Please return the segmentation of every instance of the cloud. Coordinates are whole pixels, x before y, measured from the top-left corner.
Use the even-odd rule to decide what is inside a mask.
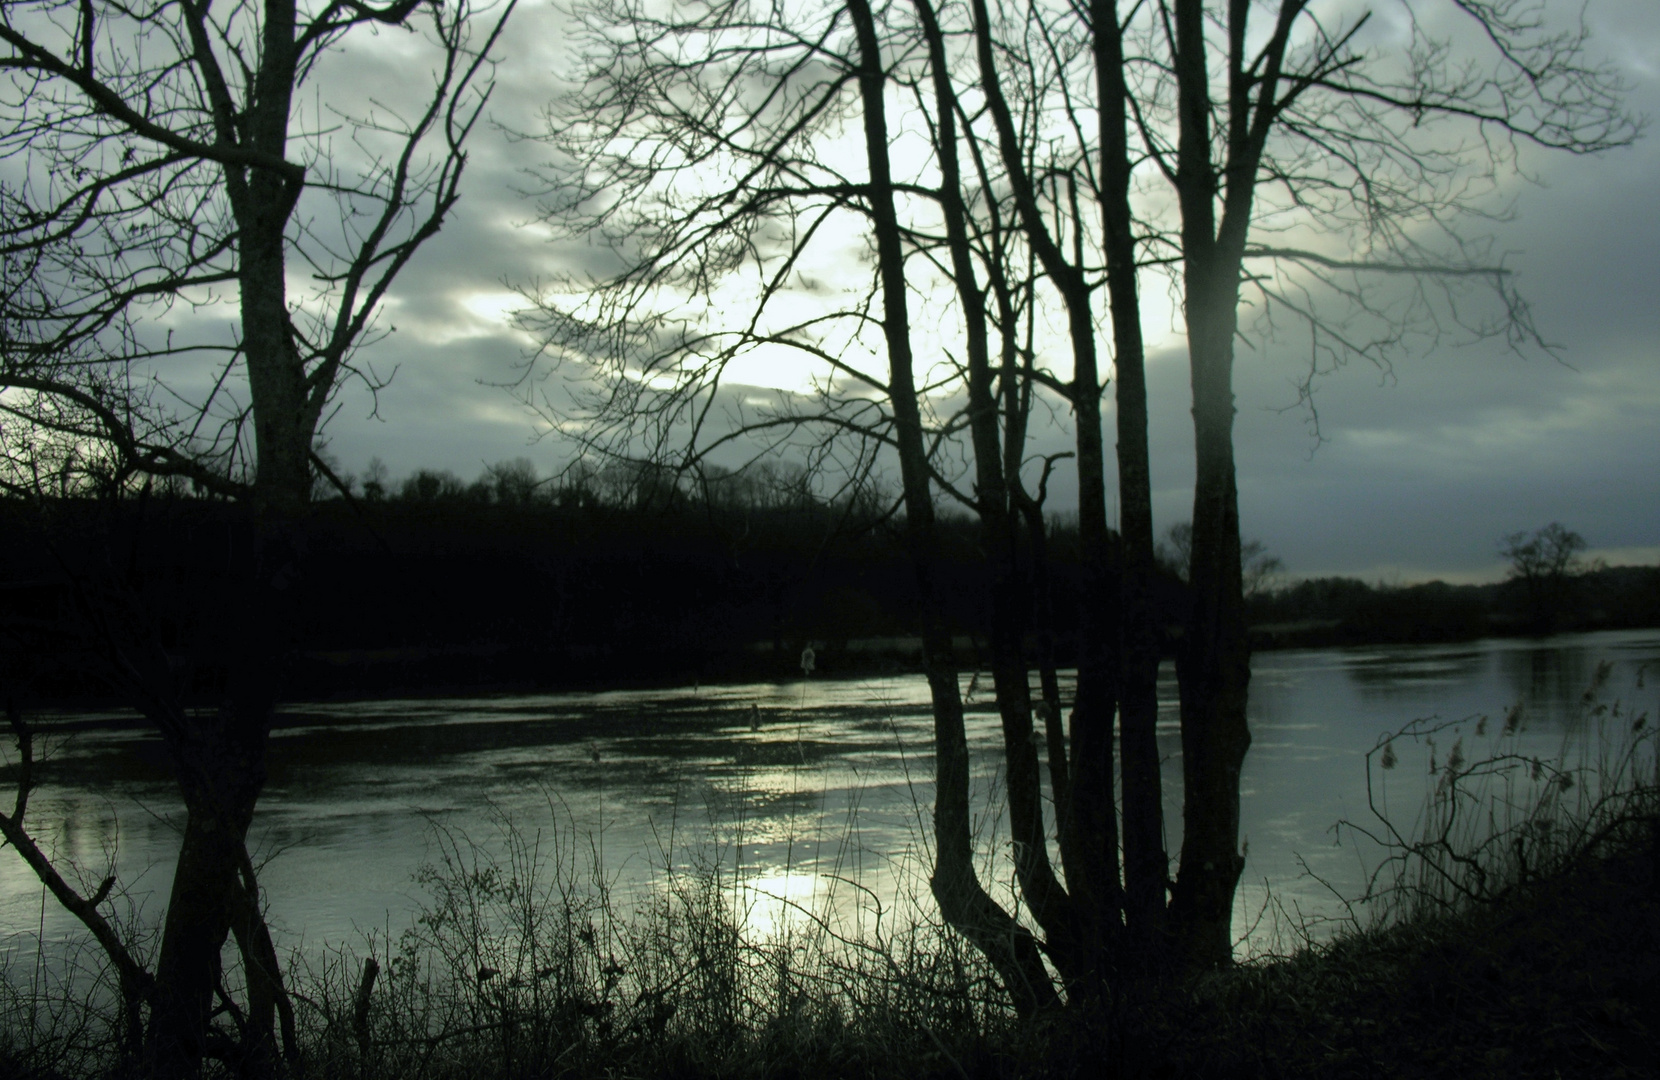
[[[1319,379],[1315,398],[1325,444],[1313,447],[1308,410],[1291,407],[1306,362],[1301,341],[1271,341],[1241,351],[1236,369],[1236,439],[1244,529],[1285,559],[1291,572],[1466,578],[1494,575],[1498,537],[1558,520],[1584,534],[1593,547],[1649,559],[1660,545],[1660,455],[1655,452],[1660,406],[1660,219],[1654,207],[1660,140],[1650,137],[1627,149],[1587,159],[1524,151],[1521,163],[1541,184],[1507,178],[1515,218],[1494,224],[1494,238],[1546,337],[1561,346],[1558,360],[1512,355],[1496,343],[1414,350],[1396,359],[1391,377],[1357,364]],[[513,290],[557,273],[603,273],[616,263],[606,246],[558,240],[537,225],[532,169],[551,160],[546,146],[513,139],[498,126],[477,132],[457,212],[402,275],[384,321],[400,329],[362,357],[398,376],[380,396],[377,419],[362,389],[347,389],[331,432],[336,452],[349,469],[378,454],[397,472],[441,466],[470,477],[483,463],[528,453],[545,473],[573,452],[536,419],[496,384],[512,380],[533,342],[510,327]],[[1160,350],[1149,358],[1155,510],[1160,528],[1190,517],[1193,455],[1186,360],[1162,284],[1149,279],[1147,331]],[[493,108],[506,127],[532,131],[563,70],[558,16],[534,7],[516,14]],[[1660,116],[1660,28],[1650,0],[1618,0],[1590,8],[1600,42],[1628,76],[1633,110]],[[1035,421],[1036,451],[1063,448],[1071,419],[1061,410]],[[815,266],[800,288],[804,301],[820,296],[836,280],[830,268]],[[1063,471],[1052,486],[1054,506],[1075,500],[1075,480]],[[766,383],[765,365],[759,363],[734,374],[742,382]],[[941,320],[931,310],[917,332]],[[738,388],[763,400],[770,391]],[[1105,441],[1113,445],[1110,406]]]

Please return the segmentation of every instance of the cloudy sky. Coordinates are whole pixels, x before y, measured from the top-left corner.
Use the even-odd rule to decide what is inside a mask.
[[[1390,377],[1362,364],[1334,373],[1317,384],[1323,444],[1314,447],[1307,410],[1289,409],[1305,359],[1295,342],[1274,343],[1239,358],[1237,444],[1244,533],[1267,543],[1294,575],[1347,574],[1374,580],[1490,580],[1502,574],[1496,546],[1501,535],[1558,520],[1579,532],[1611,563],[1660,561],[1660,131],[1633,147],[1596,158],[1529,156],[1540,184],[1514,183],[1516,217],[1494,231],[1545,336],[1561,345],[1560,359],[1515,356],[1493,346],[1445,347],[1400,358]],[[529,342],[509,325],[513,286],[590,256],[549,242],[522,191],[531,181],[521,172],[546,152],[492,130],[476,139],[459,212],[405,273],[385,320],[398,329],[365,356],[382,372],[397,370],[374,410],[361,389],[349,388],[328,431],[333,455],[354,472],[378,455],[396,477],[422,467],[448,469],[471,479],[489,462],[526,455],[546,474],[569,460],[572,450],[497,384],[512,380]],[[1189,517],[1192,458],[1186,366],[1181,339],[1150,328],[1158,342],[1150,363],[1156,517],[1161,528]],[[499,120],[527,128],[568,67],[553,20],[531,7],[508,38],[495,101]],[[1591,0],[1596,40],[1630,81],[1632,110],[1660,120],[1660,11],[1651,0]],[[396,77],[396,61],[368,42],[340,57],[363,80]]]

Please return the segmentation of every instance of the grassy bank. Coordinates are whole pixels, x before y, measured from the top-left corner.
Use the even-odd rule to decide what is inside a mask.
[[[769,930],[750,919],[752,899],[717,859],[662,875],[658,887],[625,899],[594,874],[594,851],[571,830],[501,821],[501,835],[484,844],[436,828],[431,858],[418,877],[429,899],[420,917],[396,936],[369,935],[355,947],[294,957],[287,973],[294,1011],[289,1074],[330,1080],[572,1077],[719,1078],[1168,1076],[1173,1077],[1655,1076],[1660,964],[1660,784],[1651,719],[1600,703],[1591,693],[1575,740],[1548,761],[1518,752],[1517,713],[1455,736],[1450,725],[1414,725],[1379,743],[1368,760],[1369,776],[1431,762],[1415,823],[1372,818],[1348,826],[1350,837],[1374,843],[1377,872],[1366,896],[1350,899],[1348,927],[1334,938],[1294,940],[1284,953],[1186,981],[1144,986],[1021,1026],[979,956],[932,919],[924,881],[915,882],[911,910],[893,911],[868,898],[865,922],[849,927],[830,907],[790,907],[787,925]],[[0,997],[0,1077],[91,1077],[120,1071],[106,976],[86,950],[58,975],[11,956]],[[218,1022],[231,1031],[238,1017],[227,1009]]]
[[[1286,960],[1218,975],[1139,1014],[1126,1074],[1202,1077],[1604,1077],[1660,1075],[1654,1002],[1660,1000],[1660,891],[1656,890],[1657,848],[1651,839],[1583,860],[1516,891],[1500,903],[1475,905],[1454,914],[1426,915],[1347,937]]]
[[[1340,824],[1340,836],[1373,849],[1375,869],[1365,895],[1347,900],[1347,928],[1327,942],[1305,941],[1292,953],[1175,987],[1132,1009],[1117,1033],[1128,1075],[1208,1077],[1607,1077],[1660,1075],[1656,1001],[1660,1001],[1660,771],[1651,716],[1601,700],[1609,669],[1601,667],[1554,760],[1519,751],[1520,707],[1499,718],[1447,722],[1417,721],[1379,743],[1367,757],[1371,817]],[[1424,799],[1411,826],[1393,819],[1378,804],[1384,774],[1428,758]]]

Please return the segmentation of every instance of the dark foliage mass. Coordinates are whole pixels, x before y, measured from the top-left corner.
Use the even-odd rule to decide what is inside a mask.
[[[1486,585],[1452,585],[1438,581],[1402,586],[1373,585],[1351,578],[1332,577],[1307,580],[1252,599],[1249,604],[1256,647],[1457,641],[1492,635],[1532,633],[1544,629],[1564,631],[1642,627],[1660,624],[1660,567],[1622,566],[1594,568],[1561,583],[1559,601],[1542,628],[1534,592],[1521,578]]]
[[[298,607],[309,615],[295,630],[287,682],[293,697],[495,687],[556,688],[679,680],[796,677],[800,649],[812,645],[821,675],[915,669],[918,664],[915,583],[895,524],[877,501],[825,506],[767,485],[728,483],[711,498],[665,482],[654,499],[621,482],[550,487],[499,466],[469,486],[450,474],[418,472],[398,484],[376,483],[364,496],[318,502],[296,547]],[[65,501],[28,528],[7,529],[1,543],[0,616],[11,644],[52,645],[13,651],[37,657],[30,681],[46,699],[101,696],[96,639],[72,624],[92,594],[125,596],[166,645],[198,696],[211,696],[224,676],[229,639],[211,600],[252,536],[246,512],[220,501],[161,494],[111,503]],[[1490,585],[1424,584],[1392,587],[1332,576],[1259,592],[1248,601],[1255,648],[1464,640],[1536,629],[1536,591],[1521,577]],[[1562,630],[1660,625],[1660,567],[1596,567],[1563,582],[1550,626]],[[991,611],[981,583],[984,557],[979,523],[963,517],[941,522],[940,604],[970,663],[985,647]],[[1060,659],[1071,660],[1077,630],[1078,550],[1076,529],[1063,517],[1050,525],[1051,587]],[[1169,649],[1181,621],[1186,589],[1174,569],[1158,577],[1153,605]],[[99,566],[93,577],[63,568]]]
[[[688,679],[798,677],[801,648],[814,646],[820,673],[831,675],[915,665],[915,585],[904,551],[878,509],[810,504],[624,504],[592,495],[508,501],[442,481],[422,486],[419,473],[394,498],[319,503],[303,526],[295,548],[297,607],[308,614],[295,628],[287,682],[291,696],[494,686],[562,687]],[[212,695],[228,643],[210,598],[249,536],[247,515],[231,503],[160,495],[112,504],[69,501],[53,506],[48,524],[4,533],[0,612],[15,644],[22,637],[54,648],[18,650],[47,665],[34,678],[48,697],[96,695],[97,637],[74,625],[89,593],[126,596],[202,695]],[[985,617],[976,526],[964,521],[946,524],[941,578],[948,617],[971,651]],[[1055,528],[1057,594],[1066,597],[1076,549],[1065,526]],[[92,577],[63,567],[98,567]],[[1071,611],[1059,604],[1063,632]]]

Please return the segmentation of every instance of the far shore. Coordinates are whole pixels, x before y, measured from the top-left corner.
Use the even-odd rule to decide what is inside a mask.
[[[920,637],[880,636],[839,642],[809,641],[816,656],[812,675],[802,676],[799,645],[757,642],[740,651],[718,655],[662,654],[648,660],[603,646],[559,650],[506,642],[492,642],[301,652],[291,658],[284,703],[573,692],[684,687],[691,693],[704,686],[756,683],[791,684],[806,678],[874,678],[922,672]],[[1497,625],[1486,634],[1383,633],[1333,620],[1308,620],[1255,626],[1251,629],[1253,651],[1464,643],[1545,638]],[[120,710],[90,722],[98,726],[134,722],[120,697],[83,685],[73,690],[41,696],[31,704],[36,708]],[[952,643],[964,677],[983,668],[984,642],[959,634]],[[1593,626],[1576,628],[1568,633],[1639,629],[1644,626]],[[1062,670],[1072,667],[1072,657],[1063,648],[1056,657]],[[1175,633],[1167,640],[1166,659],[1174,658]]]

